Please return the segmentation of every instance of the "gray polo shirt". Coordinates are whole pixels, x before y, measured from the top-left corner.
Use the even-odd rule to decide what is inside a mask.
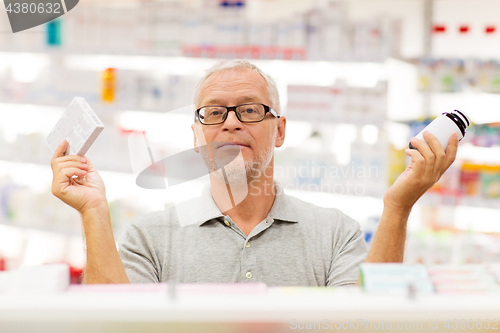
[[[146,214],[137,218],[127,227],[127,231],[119,240],[119,253],[131,283],[164,282],[173,279],[180,283],[200,283],[263,282],[270,286],[339,286],[356,284],[359,273],[359,265],[366,259],[367,249],[359,224],[337,209],[319,207],[285,194],[281,185],[276,183],[277,194],[271,210],[267,217],[246,236],[230,218],[222,214],[212,198],[209,185],[205,187],[201,196],[183,203],[168,207],[164,210]]]

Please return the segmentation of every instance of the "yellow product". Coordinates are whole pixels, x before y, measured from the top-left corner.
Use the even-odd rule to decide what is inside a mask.
[[[480,192],[482,197],[487,198],[499,198],[500,194],[500,166],[482,165],[480,172],[480,182],[479,180],[480,188]]]
[[[479,187],[479,172],[481,165],[470,163],[465,162],[462,166],[461,174],[460,179],[460,185],[462,193],[466,196],[476,197],[479,193],[478,189]]]
[[[405,149],[398,150],[392,145],[390,145],[389,152],[389,164],[388,181],[391,186],[403,171],[404,172],[406,168],[406,158]]]
[[[115,98],[116,77],[114,68],[108,68],[103,72],[102,79],[102,100],[105,102],[114,102]]]

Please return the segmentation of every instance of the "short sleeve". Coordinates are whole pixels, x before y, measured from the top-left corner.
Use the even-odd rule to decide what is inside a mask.
[[[159,282],[159,276],[158,261],[155,256],[154,252],[147,239],[138,227],[132,223],[128,226],[126,231],[119,241],[119,255],[125,268],[126,273],[131,283],[150,283]]]
[[[359,277],[360,271],[360,266],[366,259],[368,250],[362,232],[358,223],[350,217],[343,215],[342,220],[342,227],[339,228],[340,234],[334,247],[334,254],[328,274],[327,279],[327,286],[346,286],[355,285]]]

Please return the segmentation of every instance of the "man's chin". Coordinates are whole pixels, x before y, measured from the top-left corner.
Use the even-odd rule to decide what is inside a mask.
[[[246,172],[246,171],[230,169],[231,168],[223,168],[225,169],[220,169],[212,173],[213,176],[219,181],[228,185],[243,184],[247,184],[248,182],[248,176]]]

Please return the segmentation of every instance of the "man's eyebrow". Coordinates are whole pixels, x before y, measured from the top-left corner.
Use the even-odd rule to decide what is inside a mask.
[[[206,101],[202,104],[205,105],[221,105],[223,104],[219,101],[221,100],[215,99],[210,99]]]
[[[238,99],[238,104],[242,104],[252,102],[257,102],[255,103],[261,102],[261,99],[257,96],[245,96],[243,97]],[[224,105],[221,101],[220,99],[212,98],[214,99],[210,99],[204,102],[203,105],[207,106],[208,105]]]

